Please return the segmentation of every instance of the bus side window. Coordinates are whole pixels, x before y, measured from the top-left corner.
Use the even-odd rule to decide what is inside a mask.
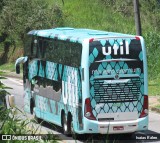
[[[69,48],[67,43],[62,42],[59,48],[60,52],[60,56],[61,54],[60,59],[62,61],[58,61],[61,63],[65,65],[69,65],[70,60],[69,56],[68,49]]]
[[[32,38],[32,35],[27,35],[25,42],[24,49],[24,55],[26,56],[30,56],[31,54]]]
[[[71,51],[70,56],[72,60],[71,66],[78,67],[80,66],[81,62],[81,57],[82,47],[81,49],[80,45],[78,45],[74,43],[71,45]]]
[[[54,39],[50,40],[46,39],[48,40],[44,42],[43,52],[42,52],[44,55],[45,60],[51,61],[52,62],[61,64],[69,66],[78,67],[80,66],[81,62],[81,56],[82,48],[80,44],[70,42],[66,41],[56,40]]]
[[[43,57],[46,59],[44,60],[52,61],[54,53],[54,49],[53,42],[52,40],[47,40],[44,45],[43,50]]]
[[[31,49],[31,55],[33,58],[37,58],[37,42],[38,42],[36,38],[34,37],[33,37],[32,42],[31,46],[32,44]]]
[[[38,38],[37,49],[37,56],[38,58],[42,58],[43,48],[43,44],[44,42],[42,38]]]
[[[43,42],[42,55],[41,54],[42,58],[45,58],[46,50],[47,49],[49,48],[49,42],[50,44],[49,40],[44,40]]]
[[[68,43],[66,43],[66,47],[65,48],[66,52],[65,56],[66,60],[66,65],[67,65],[71,66],[72,62],[73,62],[71,56],[71,51],[72,53],[71,49],[72,50],[71,48],[72,44]]]

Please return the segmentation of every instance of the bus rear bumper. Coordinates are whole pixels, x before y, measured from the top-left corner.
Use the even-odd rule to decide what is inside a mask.
[[[90,120],[89,121],[86,117],[84,120],[84,130],[78,133],[82,134],[80,133],[93,133],[108,134],[112,134],[129,133],[134,133],[132,132],[147,130],[148,128],[148,116],[145,116],[147,117],[136,119],[138,120],[124,121],[101,122]]]

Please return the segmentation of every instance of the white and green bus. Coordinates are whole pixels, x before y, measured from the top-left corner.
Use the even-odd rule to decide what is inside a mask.
[[[17,59],[16,64],[17,73],[19,73],[19,64],[23,63],[24,98],[24,110],[33,114],[38,118],[55,124],[63,128],[64,133],[69,135],[73,131],[78,134],[92,133],[110,134],[131,133],[148,129],[148,86],[147,67],[146,52],[144,40],[141,36],[137,36],[125,34],[86,29],[77,29],[65,27],[51,29],[30,31],[24,49],[24,57]]]

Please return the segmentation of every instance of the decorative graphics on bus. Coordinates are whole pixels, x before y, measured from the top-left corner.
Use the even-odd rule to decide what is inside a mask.
[[[112,69],[109,70],[105,69],[101,71],[102,70],[92,70],[92,74],[95,76],[100,74],[98,73],[102,73],[102,75],[109,74],[121,74],[134,73],[141,73],[141,69],[139,68],[130,68],[128,69],[114,69],[110,70]]]
[[[71,68],[68,68],[68,72],[67,70],[68,76],[67,75],[68,80],[67,82],[64,80],[62,80],[62,89],[65,89],[63,90],[62,91],[63,100],[64,104],[74,105],[73,106],[73,107],[77,107],[75,106],[78,105],[78,88],[77,84],[75,87],[75,83],[78,83],[77,78],[78,80],[77,76],[77,72],[76,70],[72,70],[70,71]],[[74,80],[73,78],[74,76]]]
[[[143,104],[144,86],[143,62],[143,57],[141,44],[139,40],[133,39],[116,39],[114,40],[109,40],[95,41],[90,44],[90,52],[89,59],[90,63],[89,72],[90,78],[89,76],[90,82],[90,97],[93,115],[98,118],[101,115],[105,113],[130,112],[138,113],[138,117],[141,112]],[[122,60],[116,60],[120,58]],[[131,60],[125,60],[129,58]]]
[[[130,41],[126,41],[122,42],[121,40],[121,42],[117,41],[115,42],[110,40],[110,44],[111,46],[106,47],[102,47],[102,53],[105,55],[111,55],[111,54],[113,50],[113,54],[116,55],[120,54],[121,55],[125,55],[123,54],[129,55],[129,46],[130,42],[129,44]],[[100,42],[104,45],[106,44],[104,42]],[[119,54],[118,52],[119,49]]]
[[[36,99],[36,106],[43,112],[47,112],[55,114],[53,115],[58,115],[60,116],[62,108],[66,113],[71,112],[73,116],[74,119],[78,121],[76,126],[80,129],[80,125],[82,122],[82,120],[80,116],[82,116],[82,107],[78,104],[82,104],[81,81],[81,69],[68,66],[65,66],[61,64],[57,64],[52,62],[47,61],[43,61],[36,59],[35,59],[29,63],[29,74],[28,72],[29,81],[32,81],[34,88],[33,92],[34,91],[33,95]],[[30,87],[25,86],[25,96],[26,100],[24,101],[30,101],[31,95]],[[30,105],[28,102],[26,105],[26,111],[29,111]]]

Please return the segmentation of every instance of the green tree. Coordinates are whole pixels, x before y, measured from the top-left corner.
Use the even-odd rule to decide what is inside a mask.
[[[5,3],[5,5],[2,10],[1,17],[1,23],[2,33],[6,33],[10,38],[16,40],[14,39],[22,40],[24,43],[25,34],[29,31],[33,29],[51,28],[57,26],[62,26],[63,24],[63,17],[61,9],[56,5],[49,7],[48,3],[43,0],[6,0]],[[58,14],[57,12],[58,10]]]
[[[0,0],[0,13],[4,5],[4,0]]]
[[[158,31],[160,30],[160,0],[139,0],[140,6],[140,12],[142,24],[147,25],[149,27],[153,26],[152,27],[152,28]],[[103,0],[99,0],[102,2],[107,6],[111,7],[113,8],[115,12],[119,12],[123,14],[124,16],[129,17],[134,17],[133,4],[133,0]]]
[[[24,44],[25,40],[25,36],[30,30],[52,28],[58,26],[62,26],[63,24],[63,14],[60,7],[57,5],[49,5],[46,1],[42,0],[0,0],[1,1],[3,1],[3,6],[0,5],[1,10],[0,19],[0,42],[3,42],[5,54],[9,51],[10,44],[11,45],[20,45]],[[6,57],[6,55],[5,55],[1,57]]]

